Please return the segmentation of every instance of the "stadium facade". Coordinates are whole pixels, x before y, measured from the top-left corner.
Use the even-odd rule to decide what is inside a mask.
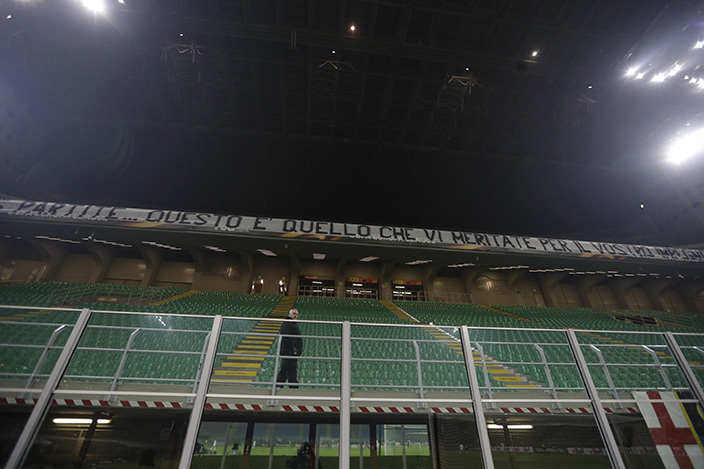
[[[701,467],[704,461],[701,443],[704,364],[704,282],[701,277],[704,254],[701,250],[303,220],[71,204],[12,199],[0,201],[1,324],[0,411],[3,417],[2,458],[9,467],[139,467],[368,467],[413,468],[569,466],[574,467]],[[274,380],[281,362],[279,330],[290,308],[298,307],[305,351],[298,361],[299,389],[278,388]]]

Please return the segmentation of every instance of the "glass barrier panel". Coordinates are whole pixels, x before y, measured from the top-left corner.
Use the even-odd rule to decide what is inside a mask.
[[[468,329],[480,389],[484,398],[492,398],[497,393],[509,393],[533,391],[542,394],[548,393],[556,399],[565,394],[584,393],[585,389],[583,384],[565,334],[561,331],[544,331],[504,329]]]
[[[472,414],[435,414],[432,420],[434,427],[433,431],[436,441],[436,457],[439,469],[458,469],[470,467],[482,467],[482,458],[475,419]]]
[[[1,317],[0,322],[0,387],[19,388],[39,388],[52,371],[80,313],[72,310],[26,309],[2,308],[0,312]]]
[[[681,334],[675,334],[675,338],[684,356],[691,368],[700,386],[704,387],[704,335]]]
[[[0,466],[4,467],[11,454],[18,439],[25,426],[34,407],[30,399],[38,397],[40,390],[34,394],[26,393],[27,399],[10,398],[6,398],[6,402],[0,405],[0,422],[3,422],[0,426]]]
[[[131,467],[154,466],[165,468],[176,468],[180,459],[189,414],[186,410],[112,407],[68,406],[52,405],[29,451],[24,467]]]
[[[135,400],[161,400],[149,394],[160,393],[193,393],[197,386],[201,364],[204,359],[213,318],[172,315],[117,313],[93,313],[58,388],[61,398],[72,398],[71,391],[81,391],[86,398],[116,400],[119,395],[122,399]],[[85,391],[96,391],[92,397],[85,395]],[[141,392],[146,393],[141,397],[137,396]]]
[[[508,402],[498,403],[497,410],[488,409],[485,413],[494,464],[497,469],[512,468],[542,469],[546,467],[569,467],[610,468],[611,464],[603,441],[591,408],[588,403],[566,403],[559,409],[551,408],[555,401],[535,402],[524,404]]]
[[[689,387],[670,350],[662,334],[629,334],[613,332],[586,332],[576,334],[594,383],[598,391],[617,399],[620,394],[635,391],[688,391]]]
[[[273,395],[283,387],[298,389],[297,393],[306,394],[339,395],[340,373],[341,328],[340,324],[300,321],[296,321],[297,329],[284,320],[271,319],[247,320],[225,318],[213,371],[209,393],[218,394],[244,394],[262,395],[268,393]]]
[[[607,409],[607,416],[616,441],[619,447],[627,468],[704,467],[704,455],[700,443],[704,434],[704,420],[701,408],[690,392],[664,391],[634,391],[630,393],[620,393],[624,400],[610,400],[604,404]]]

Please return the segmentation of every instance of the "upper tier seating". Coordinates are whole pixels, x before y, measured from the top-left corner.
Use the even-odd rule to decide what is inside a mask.
[[[462,356],[458,351],[459,325],[468,325],[477,360],[486,362],[487,368],[477,367],[479,385],[502,388],[512,381],[500,381],[488,368],[500,366],[525,382],[543,388],[551,379],[556,388],[583,388],[564,332],[535,330],[539,328],[562,329],[569,327],[594,330],[577,334],[598,388],[610,389],[607,371],[618,389],[666,389],[686,386],[659,332],[704,332],[704,322],[693,313],[642,312],[637,314],[655,319],[655,325],[644,326],[614,318],[636,316],[634,312],[571,308],[545,308],[521,306],[488,306],[400,301],[395,304],[423,324],[446,324],[454,327],[407,327],[415,323],[402,315],[397,316],[378,301],[338,298],[298,297],[295,305],[301,312],[300,328],[305,338],[304,354],[298,365],[300,382],[339,386],[339,369],[341,325],[333,322],[352,321],[352,382],[356,389],[418,389],[418,355],[421,360],[420,369],[425,390],[466,388],[467,379]],[[0,378],[27,378],[35,369],[46,343],[55,332],[55,341],[38,373],[48,374],[72,328],[54,332],[62,324],[74,324],[79,311],[47,311],[41,307],[60,305],[95,310],[67,373],[67,379],[110,382],[122,362],[121,381],[192,384],[197,375],[200,360],[212,321],[208,317],[216,314],[252,320],[226,319],[223,326],[224,333],[217,351],[227,355],[240,339],[271,312],[282,296],[203,291],[195,293],[173,288],[89,285],[66,282],[47,282],[0,287],[0,304],[39,306],[37,310],[2,309],[0,327]],[[255,379],[257,383],[271,383],[275,377],[275,358],[268,357]],[[698,365],[703,353],[689,347],[684,354],[695,367],[695,373],[704,377],[704,368]],[[704,347],[704,336],[681,336],[683,345]],[[109,314],[102,311],[136,311],[149,314]],[[654,334],[628,334],[629,330]],[[132,353],[123,354],[128,344]]]

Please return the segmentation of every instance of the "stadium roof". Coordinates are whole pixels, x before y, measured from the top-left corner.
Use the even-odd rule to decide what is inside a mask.
[[[704,26],[697,1],[587,0],[485,1],[342,0],[59,0],[48,2],[25,0],[0,3],[0,165],[0,192],[26,198],[336,221],[671,245],[700,243],[704,232],[704,164],[692,160],[675,166],[666,161],[671,140],[687,132],[704,141],[696,131],[704,125]]]

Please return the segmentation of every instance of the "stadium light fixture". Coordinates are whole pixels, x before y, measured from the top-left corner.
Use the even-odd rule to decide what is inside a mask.
[[[489,429],[502,429],[505,427],[509,429],[522,430],[524,430],[533,429],[533,425],[527,424],[514,424],[502,425],[493,423],[487,425],[488,430]]]
[[[626,77],[630,77],[635,75],[637,71],[637,69],[633,67],[632,67],[628,69],[625,74]]]
[[[662,73],[655,74],[652,78],[651,81],[655,83],[660,83],[664,82],[668,75],[664,73],[660,72]]]
[[[700,153],[704,152],[704,128],[701,128],[695,131],[686,133],[675,140],[671,145],[668,151],[668,161],[674,164],[681,164]]]
[[[540,52],[536,50],[531,53],[531,57],[536,58],[538,54]]]
[[[90,11],[94,13],[101,14],[105,12],[105,4],[103,0],[81,0],[81,2],[84,6],[86,8]]]
[[[645,72],[640,72],[636,74],[635,79],[639,80],[644,78],[645,74]]]
[[[94,421],[90,418],[56,418],[51,421],[56,424],[63,424],[67,425],[72,424],[70,425],[90,424]],[[97,423],[102,425],[111,423],[111,419],[97,419]]]
[[[700,49],[704,48],[704,41],[700,40],[696,42],[693,48],[696,49]]]
[[[354,32],[356,29],[356,27],[353,23],[350,27],[350,31]]]

